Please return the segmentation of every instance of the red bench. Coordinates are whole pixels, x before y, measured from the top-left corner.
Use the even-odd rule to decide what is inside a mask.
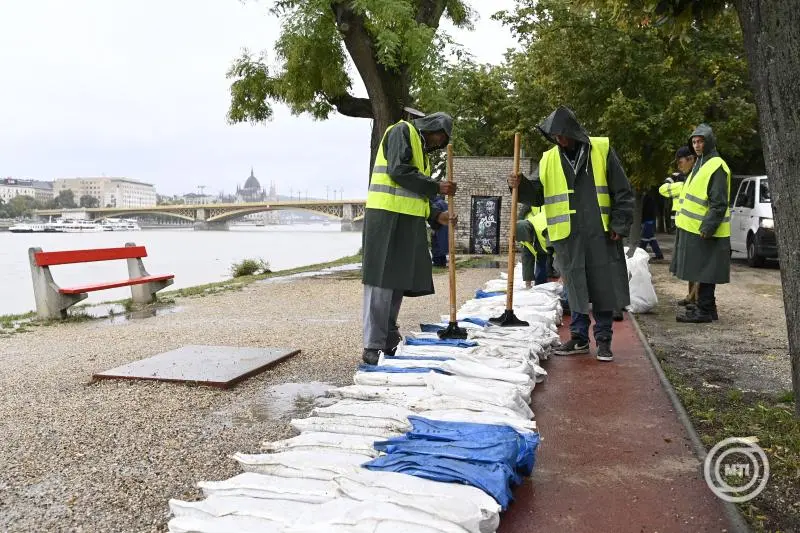
[[[44,252],[39,248],[29,248],[29,256],[37,309],[37,314],[42,318],[51,318],[66,317],[67,309],[76,303],[87,298],[89,292],[121,287],[131,286],[133,302],[145,304],[153,302],[157,292],[172,284],[174,275],[149,275],[141,259],[148,256],[145,246],[137,246],[133,243],[127,243],[125,247]],[[52,266],[102,261],[119,260],[123,259],[127,261],[129,275],[128,279],[69,287],[60,287],[54,282],[50,270]]]

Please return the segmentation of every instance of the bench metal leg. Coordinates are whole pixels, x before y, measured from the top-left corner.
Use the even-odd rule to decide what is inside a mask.
[[[141,304],[147,304],[155,302],[157,292],[173,284],[173,279],[136,285],[131,286],[132,299],[134,303]],[[128,258],[127,262],[129,277],[130,279],[148,276],[150,275],[145,268],[141,258]],[[135,247],[136,243],[126,243],[126,247]]]
[[[59,293],[59,288],[52,277],[49,267],[41,267],[36,263],[35,254],[41,252],[41,248],[29,248],[29,259],[33,284],[37,313],[38,317],[45,319],[66,318],[68,308],[87,298],[88,294],[67,295]]]

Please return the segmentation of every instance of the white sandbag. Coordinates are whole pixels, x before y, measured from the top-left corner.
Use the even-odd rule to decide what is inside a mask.
[[[457,422],[465,422],[495,425],[507,425],[521,432],[536,432],[536,422],[531,420],[524,420],[519,417],[507,417],[495,413],[470,411],[457,409],[451,410],[440,410],[424,411],[419,414],[422,417],[437,420]]]
[[[443,370],[457,376],[471,377],[505,382],[523,386],[529,389],[533,388],[535,384],[529,375],[510,371],[493,368],[469,361],[445,361],[441,364]]]
[[[500,381],[464,376],[443,376],[460,381],[463,384],[471,384],[476,387],[491,388],[492,390],[502,394],[511,395],[516,392],[525,403],[529,404],[531,399],[531,395],[533,388],[531,381],[531,385],[519,385]]]
[[[277,522],[245,516],[224,516],[216,518],[200,519],[188,517],[178,517],[171,519],[168,523],[168,529],[170,533],[286,533],[283,525]]]
[[[350,416],[391,419],[403,424],[407,423],[407,419],[410,414],[414,414],[410,410],[384,402],[351,400],[338,401],[337,403],[327,407],[314,408],[311,416],[328,417]]]
[[[267,441],[262,443],[262,449],[266,452],[273,453],[291,450],[298,450],[322,452],[328,450],[338,450],[350,453],[356,453],[376,457],[380,454],[374,449],[373,444],[375,440],[374,436],[366,435],[343,434],[327,432],[304,432],[299,435],[288,439],[271,442]]]
[[[424,377],[425,373],[401,373],[397,374],[393,373],[375,372],[357,372],[354,376],[354,381],[355,385],[374,386],[408,387],[421,386],[425,384]]]
[[[483,491],[475,487],[458,483],[444,483],[396,472],[374,471],[361,468],[336,477],[334,481],[338,483],[338,479],[345,478],[366,486],[386,488],[395,493],[416,497],[427,497],[433,500],[440,498],[455,498],[467,502],[473,507],[481,511],[483,515],[489,516],[499,513],[501,509],[499,504],[493,498]]]
[[[185,517],[203,520],[225,516],[244,516],[268,520],[285,526],[293,524],[302,513],[312,512],[317,504],[292,501],[254,498],[238,496],[213,496],[199,502],[187,502],[171,499],[169,503],[170,509],[175,517]],[[333,487],[339,487],[335,483]]]
[[[380,436],[395,433],[403,433],[411,427],[407,421],[403,422],[389,419],[383,419],[367,417],[341,416],[335,417],[310,417],[303,419],[292,419],[290,423],[295,429],[301,432],[324,432],[354,435],[369,435]]]
[[[350,399],[374,401],[380,401],[399,406],[407,406],[409,401],[428,395],[426,386],[412,387],[365,386],[361,385],[351,385],[330,390],[328,393],[331,397],[343,399]]]
[[[513,410],[524,416],[530,409],[528,402],[524,400],[517,390],[498,387],[488,387],[486,383],[476,383],[467,381],[466,378],[460,378],[432,373],[426,375],[429,389],[435,394],[449,396],[454,396],[472,400],[483,401]]]
[[[525,420],[530,420],[535,416],[529,406],[524,406],[528,409],[522,412],[491,404],[487,402],[456,397],[433,394],[427,397],[416,400],[412,403],[412,408],[416,411],[446,410],[457,409],[467,410],[481,412],[493,413],[508,417],[515,417]]]
[[[285,529],[283,533],[391,533],[405,532],[412,533],[442,533],[440,529],[400,521],[390,520],[377,520],[369,519],[360,521],[357,525],[338,525],[326,524],[322,526],[317,524],[313,524],[302,526],[295,526]],[[322,531],[319,527],[323,527]]]
[[[295,527],[317,526],[319,532],[327,531],[326,526],[347,525],[357,525],[361,522],[374,520],[379,523],[389,521],[406,524],[405,528],[396,530],[412,532],[417,531],[417,526],[426,527],[441,533],[464,533],[468,532],[461,526],[442,519],[433,514],[427,513],[420,510],[396,504],[377,501],[369,501],[365,502],[342,498],[326,503],[315,506],[312,512],[305,513],[298,518]]]
[[[627,257],[628,249],[626,246],[625,251],[629,277],[630,305],[626,308],[633,313],[648,313],[658,305],[658,299],[652,283],[652,278],[649,269],[649,253],[640,248],[636,248],[633,257]]]
[[[534,378],[533,365],[528,359],[503,359],[495,357],[479,356],[467,354],[461,356],[452,360],[457,361],[465,361],[485,366],[490,368],[525,374]],[[422,365],[437,368],[441,368],[444,362],[432,359],[399,359],[395,357],[386,357],[382,356],[378,364],[400,368],[408,368]],[[417,356],[420,357],[436,357],[434,356]]]
[[[329,481],[313,479],[289,478],[250,472],[245,472],[227,480],[219,481],[207,481],[199,482],[198,486],[208,498],[240,496],[273,500],[290,501],[313,504],[329,501],[337,496],[337,487]]]
[[[341,493],[348,498],[359,501],[393,503],[422,511],[458,525],[471,533],[493,533],[499,524],[499,513],[485,514],[470,501],[457,498],[453,496],[438,495],[435,499],[427,495],[408,495],[389,488],[379,487],[343,477],[335,479]]]
[[[279,477],[302,478],[325,480],[331,480],[337,475],[343,474],[371,460],[370,456],[359,454],[344,453],[293,451],[288,451],[274,454],[248,454],[236,453],[231,457],[241,464],[243,471],[274,475]]]

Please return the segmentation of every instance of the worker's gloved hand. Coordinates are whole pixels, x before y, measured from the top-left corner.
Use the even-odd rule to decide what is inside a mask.
[[[453,195],[456,193],[457,187],[456,183],[447,181],[440,181],[439,184],[439,193],[445,195]]]
[[[443,225],[448,225],[451,219],[448,212],[445,211],[438,214],[437,219],[436,218],[438,224]],[[454,225],[457,223],[458,216],[455,213],[452,218],[452,221]]]
[[[674,183],[674,181],[671,177],[667,177],[665,180],[665,183],[672,184],[670,183]]]

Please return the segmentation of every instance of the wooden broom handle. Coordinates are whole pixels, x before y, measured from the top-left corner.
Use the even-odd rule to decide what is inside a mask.
[[[511,219],[509,231],[508,258],[507,299],[506,297],[506,310],[513,311],[513,293],[514,281],[515,259],[516,231],[517,217],[518,193],[518,185],[512,188],[511,209]],[[520,133],[516,133],[514,140],[514,150],[513,173],[518,176],[520,170],[520,151],[521,137]]]
[[[456,284],[455,261],[455,234],[454,213],[454,194],[448,194],[448,213],[449,217],[448,228],[449,266],[450,311],[450,322],[455,323],[457,314],[456,305]],[[447,150],[447,177],[449,182],[453,183],[453,145],[448,143]]]

